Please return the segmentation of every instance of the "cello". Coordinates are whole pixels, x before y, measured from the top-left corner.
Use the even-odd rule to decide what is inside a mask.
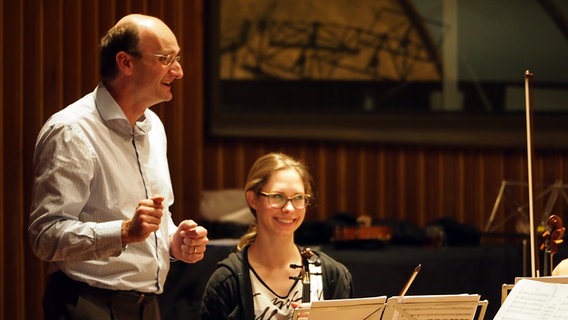
[[[533,104],[532,91],[533,73],[526,69],[525,76],[525,105],[526,125],[528,184],[529,206],[530,239],[531,245],[531,277],[540,277],[540,270],[536,254],[537,248],[535,234],[533,193],[533,182],[532,159],[534,154],[533,145]],[[550,215],[547,222],[547,229],[542,235],[544,241],[540,247],[540,250],[544,250],[543,273],[544,276],[551,276],[553,268],[552,259],[557,250],[558,244],[562,243],[565,229],[562,225],[562,221],[560,217],[556,215]]]
[[[547,229],[542,236],[545,239],[541,245],[540,249],[544,251],[543,266],[543,276],[551,276],[553,268],[553,257],[555,253],[556,255],[558,245],[562,243],[565,231],[565,227],[563,227],[562,220],[559,216],[551,214],[547,222]]]

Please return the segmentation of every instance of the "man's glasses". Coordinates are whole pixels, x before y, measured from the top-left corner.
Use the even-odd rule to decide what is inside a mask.
[[[273,193],[259,192],[259,194],[265,196],[268,200],[270,207],[277,209],[282,209],[290,201],[295,209],[301,210],[306,208],[308,204],[309,200],[309,196],[304,194],[297,194],[291,197],[287,197],[280,193]]]
[[[159,58],[159,61],[165,66],[169,66],[173,64],[175,60],[179,62],[181,58],[179,55],[173,55],[171,54],[165,55],[154,53],[153,55]]]

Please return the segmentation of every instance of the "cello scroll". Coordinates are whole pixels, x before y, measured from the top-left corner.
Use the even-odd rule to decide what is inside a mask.
[[[547,229],[542,236],[545,239],[539,248],[544,251],[543,276],[550,276],[552,273],[553,265],[552,263],[554,254],[556,254],[558,247],[558,245],[562,243],[565,231],[565,227],[563,227],[562,219],[556,215],[550,215],[547,224]]]

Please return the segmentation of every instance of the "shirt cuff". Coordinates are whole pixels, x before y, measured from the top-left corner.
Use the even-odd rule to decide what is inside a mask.
[[[118,220],[106,222],[98,223],[95,229],[97,251],[101,252],[105,252],[109,256],[119,256],[126,247],[122,245],[121,232],[122,220]]]

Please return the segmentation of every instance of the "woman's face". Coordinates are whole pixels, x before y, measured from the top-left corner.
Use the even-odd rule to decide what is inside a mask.
[[[274,207],[274,200],[272,207],[267,196],[258,195],[253,192],[247,192],[247,199],[252,208],[256,209],[257,219],[257,231],[259,236],[265,234],[268,236],[292,236],[302,223],[305,217],[306,208],[296,209],[291,201],[287,201],[282,208]],[[295,169],[290,168],[274,172],[260,192],[273,194],[276,193],[288,198],[304,194],[305,190],[303,182],[299,174]]]

